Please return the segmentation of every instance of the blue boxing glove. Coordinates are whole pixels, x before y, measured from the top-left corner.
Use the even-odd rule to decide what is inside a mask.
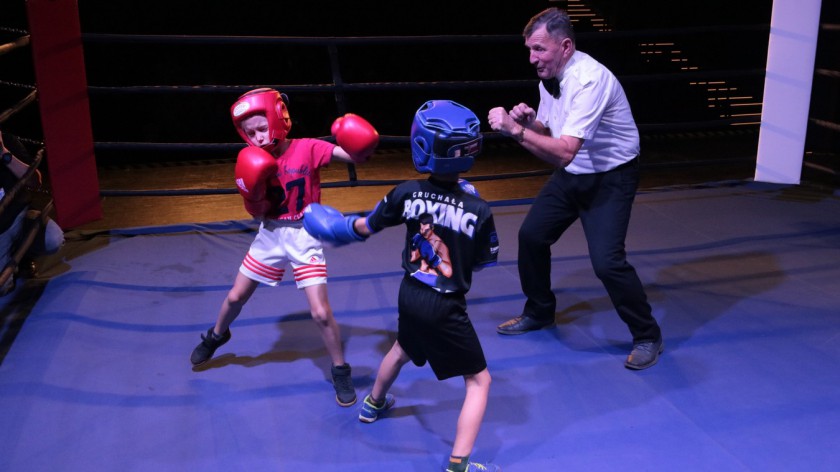
[[[413,250],[419,250],[421,257],[425,259],[431,268],[435,268],[441,264],[442,260],[440,256],[436,254],[431,244],[421,234],[417,233],[412,238],[411,246]]]
[[[360,217],[356,215],[345,216],[339,211],[334,208],[316,203],[312,203],[305,208],[303,218],[303,225],[306,231],[319,240],[339,246],[355,242],[364,241],[367,237],[357,233],[353,227],[354,222]]]

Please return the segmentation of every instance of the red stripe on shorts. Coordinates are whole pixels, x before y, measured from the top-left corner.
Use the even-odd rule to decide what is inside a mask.
[[[294,271],[295,280],[299,281],[317,277],[327,277],[327,272],[325,264],[319,264],[315,265],[307,265],[295,268]]]
[[[285,269],[278,269],[261,263],[255,259],[248,253],[243,261],[243,265],[250,270],[255,273],[270,280],[281,281],[284,275]]]

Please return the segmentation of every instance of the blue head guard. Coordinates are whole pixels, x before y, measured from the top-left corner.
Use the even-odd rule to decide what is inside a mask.
[[[419,173],[458,173],[468,171],[472,166],[475,158],[481,151],[483,137],[479,130],[480,122],[471,110],[455,102],[448,100],[430,100],[421,106],[416,113],[411,129],[411,146],[414,165]]]

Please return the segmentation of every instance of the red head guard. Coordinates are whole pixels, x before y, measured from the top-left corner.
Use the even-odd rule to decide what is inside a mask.
[[[268,122],[270,142],[262,148],[270,152],[285,139],[291,127],[291,122],[288,110],[282,95],[276,90],[269,88],[258,88],[241,95],[231,107],[231,115],[237,131],[246,143],[254,145],[244,132],[241,126],[242,121],[255,114],[264,114]]]

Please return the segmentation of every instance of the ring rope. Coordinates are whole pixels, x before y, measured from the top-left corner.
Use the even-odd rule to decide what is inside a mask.
[[[4,123],[13,115],[30,104],[34,102],[37,97],[37,90],[34,90],[16,104],[1,113],[0,114],[0,124]]]
[[[30,41],[30,36],[26,35],[19,38],[11,42],[0,45],[0,56],[21,47],[28,46]]]
[[[824,76],[834,78],[840,78],[840,71],[821,68],[817,68],[816,70],[815,68],[815,74],[822,76]]]
[[[96,142],[94,145],[96,150],[107,150],[111,151],[128,150],[167,151],[193,150],[212,151],[226,151],[236,153],[246,145],[239,143],[164,143],[142,142]],[[721,124],[734,126],[742,124],[752,123],[752,119],[748,117],[736,117],[734,118],[720,119],[713,122],[703,121],[672,123],[638,124],[637,126],[640,132],[656,132],[699,131],[717,129]],[[379,140],[380,144],[392,144],[402,146],[409,145],[410,137],[406,136],[380,135]],[[508,140],[508,137],[498,132],[483,132],[484,139],[492,142]],[[335,138],[326,136],[317,138],[333,142]]]
[[[28,35],[29,33],[28,31],[21,29],[12,27],[4,26],[0,26],[0,31],[6,32],[23,35]]]
[[[100,195],[113,197],[128,196],[184,196],[207,195],[226,195],[237,194],[238,190],[234,188],[221,188],[215,189],[206,188],[202,189],[162,190],[100,190]],[[640,164],[644,168],[669,167],[667,168],[680,167],[686,168],[695,167],[703,167],[711,165],[732,165],[738,163],[754,163],[754,158],[743,158],[737,159],[727,158],[725,159],[706,159],[699,161],[686,161],[678,163],[658,164]],[[391,179],[389,180],[363,180],[332,182],[321,182],[321,188],[327,188],[365,187],[370,186],[394,186],[406,181],[405,179]],[[540,170],[526,171],[480,176],[472,176],[468,179],[473,182],[545,176],[553,173],[553,169],[544,169]]]
[[[190,35],[152,35],[97,33],[85,33],[81,35],[85,42],[94,42],[112,43],[116,42],[131,43],[170,43],[174,42],[192,44],[303,44],[307,45],[344,44],[360,45],[383,44],[414,43],[418,41],[454,43],[461,42],[522,42],[522,36],[518,34],[502,35],[453,35],[405,36],[369,36],[335,37],[269,36]],[[695,35],[699,34],[749,31],[770,32],[770,24],[751,24],[747,25],[706,26],[671,29],[651,29],[601,32],[577,32],[576,37],[580,39],[589,39],[593,38],[614,40],[643,37]]]
[[[840,123],[831,122],[831,121],[824,120],[813,118],[809,118],[809,121],[814,124],[823,128],[831,130],[831,131],[840,132]]]
[[[29,84],[23,84],[15,82],[3,81],[5,80],[0,80],[0,85],[8,86],[13,87],[34,90],[36,89],[36,86]]]
[[[260,87],[268,87],[289,92],[310,92],[388,90],[409,90],[418,89],[441,90],[458,90],[462,89],[531,87],[537,82],[532,79],[516,79],[512,80],[468,81],[391,82],[377,83],[378,82],[330,84],[283,84],[239,85],[197,85],[107,86],[88,86],[92,92],[113,93],[192,93],[196,92],[207,93],[239,93]],[[624,82],[639,82],[655,80],[696,80],[759,76],[765,76],[765,69],[750,69],[741,71],[723,70],[693,71],[684,72],[642,75],[625,75],[617,77]]]

